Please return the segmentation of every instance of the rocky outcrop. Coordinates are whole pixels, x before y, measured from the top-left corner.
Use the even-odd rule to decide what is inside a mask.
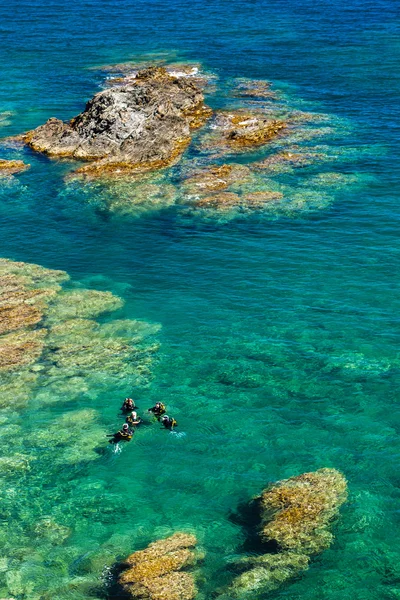
[[[53,117],[43,125],[23,135],[21,139],[33,149],[51,156],[67,157],[91,162],[78,171],[89,174],[140,172],[156,169],[172,164],[181,154],[190,141],[191,131],[201,126],[212,112],[204,104],[204,98],[201,90],[190,78],[173,76],[164,67],[152,67],[138,72],[135,77],[96,94],[82,113],[67,123]]]
[[[272,591],[291,578],[307,569],[311,557],[329,547],[333,539],[330,526],[347,496],[347,485],[344,476],[334,469],[321,469],[315,472],[307,473],[281,481],[267,488],[255,502],[259,508],[261,521],[260,536],[267,549],[274,549],[273,553],[243,558],[235,564],[235,568],[244,572],[235,578],[227,592],[227,597],[240,598],[250,596],[255,593],[263,593]]]
[[[119,584],[123,587],[124,591],[134,599],[153,600],[191,600],[196,596],[197,591],[193,574],[182,570],[195,566],[201,555],[193,549],[197,543],[195,536],[182,533],[177,533],[169,537],[152,543],[146,549],[136,552],[128,557],[124,562],[125,569],[119,577]]]
[[[27,170],[31,165],[27,164],[20,160],[8,160],[0,159],[0,175],[13,175],[20,172]]]

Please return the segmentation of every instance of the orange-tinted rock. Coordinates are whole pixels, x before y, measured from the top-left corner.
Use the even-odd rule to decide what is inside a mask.
[[[144,580],[140,583],[134,584],[129,584],[125,586],[125,591],[129,593],[132,598],[143,600],[191,600],[196,597],[198,591],[192,574],[184,572],[173,572],[161,577]]]
[[[40,329],[31,331],[20,331],[1,336],[0,339],[0,371],[11,371],[24,366],[29,365],[37,361],[42,353],[44,346],[44,339],[47,333],[46,329]]]
[[[31,166],[25,163],[21,160],[6,160],[0,159],[0,174],[11,175],[27,170]]]
[[[146,600],[191,600],[196,596],[197,591],[193,574],[181,570],[195,565],[200,556],[193,549],[196,543],[196,538],[189,534],[177,533],[170,537],[150,544],[146,549],[136,552],[128,557],[123,563],[130,567],[120,575],[119,582],[123,587],[124,591],[134,598]]]
[[[138,551],[130,555],[123,563],[133,566],[145,561],[152,560],[163,556],[168,553],[170,553],[183,548],[193,548],[197,543],[196,537],[191,534],[182,533],[178,532],[167,538],[159,540],[150,544],[146,549]]]
[[[281,481],[266,489],[260,497],[260,505],[262,513],[262,521],[261,536],[263,541],[268,542],[275,541],[280,549],[300,552],[309,555],[316,554],[327,548],[331,544],[333,537],[329,530],[329,526],[334,517],[338,514],[339,507],[344,503],[347,497],[347,486],[345,477],[338,471],[326,468]]]

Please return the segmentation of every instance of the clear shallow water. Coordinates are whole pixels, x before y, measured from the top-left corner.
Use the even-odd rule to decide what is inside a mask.
[[[397,3],[325,2],[213,3],[91,2],[81,4],[18,2],[14,7],[0,7],[2,78],[0,88],[0,112],[10,111],[1,132],[8,136],[36,126],[52,115],[66,119],[78,113],[103,80],[91,66],[129,60],[143,53],[165,53],[180,60],[197,60],[222,77],[254,77],[270,79],[319,110],[351,122],[350,147],[378,147],[345,169],[369,177],[367,185],[344,188],[326,209],[289,218],[242,217],[224,224],[183,216],[174,207],[133,218],[97,209],[78,193],[66,193],[63,177],[69,166],[24,153],[32,168],[0,190],[1,256],[67,270],[73,279],[87,286],[113,290],[127,301],[119,316],[161,323],[159,359],[150,388],[136,391],[140,409],[162,399],[179,422],[180,437],[147,426],[118,456],[108,450],[95,461],[56,468],[59,448],[39,453],[30,446],[30,430],[46,426],[70,411],[95,407],[99,425],[112,432],[121,423],[116,411],[122,397],[106,384],[94,398],[87,394],[66,404],[45,405],[32,396],[33,414],[4,411],[5,425],[22,425],[26,432],[17,442],[2,434],[3,451],[35,452],[37,459],[29,472],[4,476],[0,596],[66,598],[101,597],[95,583],[105,566],[151,540],[179,528],[195,530],[207,552],[204,593],[224,583],[224,562],[239,552],[245,533],[228,517],[241,501],[260,491],[267,482],[327,465],[341,469],[349,479],[350,499],[337,528],[335,545],[315,561],[305,576],[270,597],[313,598],[399,598],[399,571],[398,388],[400,379],[398,266],[399,246],[398,170],[399,52]],[[45,516],[73,530],[66,541],[38,536],[34,526]],[[21,151],[2,149],[1,156],[18,157]]]

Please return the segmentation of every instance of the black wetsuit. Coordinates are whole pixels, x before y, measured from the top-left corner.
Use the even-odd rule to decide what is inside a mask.
[[[133,431],[129,429],[124,430],[122,429],[115,433],[113,437],[110,441],[110,443],[117,443],[120,441],[130,441],[133,435]]]
[[[171,417],[167,418],[169,419],[162,418],[162,423],[166,429],[171,430],[169,431],[173,430],[173,428],[177,426],[177,424],[176,420]]]

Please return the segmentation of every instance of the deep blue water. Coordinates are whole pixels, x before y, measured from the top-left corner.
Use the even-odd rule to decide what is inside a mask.
[[[395,599],[400,597],[399,502],[400,417],[397,410],[400,379],[399,216],[400,7],[398,2],[324,1],[130,1],[93,0],[80,2],[21,0],[0,6],[0,113],[6,113],[0,133],[6,137],[37,126],[53,115],[66,120],[77,114],[101,85],[105,74],[92,67],[161,55],[172,61],[197,61],[225,82],[235,77],[267,79],[310,110],[326,113],[348,125],[349,133],[341,143],[356,158],[345,163],[343,170],[357,181],[336,192],[333,201],[321,209],[267,218],[252,214],[224,222],[183,214],[174,207],[129,215],[98,210],[97,192],[69,189],[62,178],[71,165],[5,146],[0,148],[0,157],[25,159],[32,169],[0,185],[0,256],[66,270],[74,280],[89,286],[112,290],[126,300],[122,316],[160,323],[160,355],[150,387],[136,391],[143,408],[160,399],[170,406],[185,436],[175,438],[149,429],[119,456],[103,455],[91,463],[56,476],[45,459],[23,478],[25,501],[17,502],[1,525],[0,597],[24,598],[78,598],[102,595],[94,583],[105,566],[152,540],[180,528],[194,530],[208,554],[203,569],[210,582],[202,590],[207,594],[222,582],[224,565],[243,543],[243,531],[229,519],[230,511],[274,480],[326,466],[341,469],[348,478],[350,498],[335,529],[335,544],[315,561],[304,576],[269,597],[299,599]],[[56,548],[36,541],[31,529],[39,516],[48,516],[73,529],[72,537]],[[105,386],[94,402],[102,426],[118,427],[113,390]],[[78,403],[43,407],[33,398],[38,423],[46,423],[89,402],[84,396]],[[80,556],[100,551],[100,563],[79,571]],[[26,417],[5,409],[3,418],[26,421]],[[21,484],[6,476],[2,493]],[[209,101],[218,106],[218,91]]]

